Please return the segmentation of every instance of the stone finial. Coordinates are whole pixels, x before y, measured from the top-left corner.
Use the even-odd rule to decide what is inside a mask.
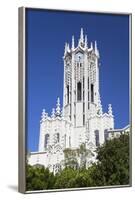
[[[75,46],[74,40],[74,36],[72,36],[72,50],[74,50]]]
[[[67,42],[67,52],[71,51],[70,50],[69,44]]]
[[[47,119],[48,115],[49,114],[45,112],[45,109],[43,109],[41,117],[41,120],[44,121]]]
[[[90,47],[92,51],[93,49],[93,43],[91,41],[91,47]]]
[[[58,96],[57,100],[56,109],[56,115],[59,116],[61,115],[60,102],[60,98]]]
[[[103,114],[102,105],[100,105],[99,111],[99,115],[102,115]]]
[[[112,116],[113,115],[112,110],[112,105],[110,103],[108,106],[108,114]]]
[[[67,43],[65,43],[65,49],[64,54],[68,53],[67,52]]]
[[[78,44],[79,46],[83,46],[84,45],[84,41],[83,28],[81,28],[79,41]]]
[[[98,57],[99,56],[99,52],[97,46],[97,41],[95,41],[95,45],[94,50],[95,48],[95,53]]]
[[[97,50],[97,41],[95,41],[95,50]]]
[[[53,108],[52,111],[51,116],[54,120],[55,116],[55,109]]]
[[[85,35],[85,48],[89,47],[88,46],[87,35]]]
[[[80,37],[80,42],[82,42],[83,44],[84,40],[83,29],[84,28],[81,28]]]

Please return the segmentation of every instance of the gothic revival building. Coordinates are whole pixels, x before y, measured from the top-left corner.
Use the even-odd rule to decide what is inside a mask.
[[[113,117],[111,104],[108,105],[108,113],[103,113],[100,97],[99,78],[99,60],[100,56],[96,41],[93,46],[92,41],[89,48],[87,39],[87,35],[84,36],[82,28],[81,31],[79,41],[77,46],[75,45],[74,36],[72,38],[72,44],[70,49],[69,44],[65,43],[65,49],[63,58],[64,62],[64,72],[63,95],[63,108],[60,107],[60,100],[58,97],[57,101],[56,110],[53,107],[51,117],[43,109],[40,124],[39,148],[38,152],[34,152],[30,153],[28,160],[29,164],[34,165],[39,164],[43,165],[48,168],[55,173],[62,165],[64,158],[64,149],[70,148],[71,149],[75,149],[79,148],[81,144],[85,144],[86,148],[90,150],[94,153],[96,147],[103,144],[110,136],[109,131],[114,128],[114,117]],[[86,158],[87,162],[87,166],[89,166],[91,162],[95,162],[95,153],[93,156],[89,156]]]

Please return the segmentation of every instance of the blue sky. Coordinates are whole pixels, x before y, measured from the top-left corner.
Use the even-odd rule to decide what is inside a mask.
[[[93,42],[96,40],[100,54],[100,89],[101,99],[103,107],[103,111],[106,112],[110,102],[112,104],[115,123],[115,128],[121,128],[125,126],[129,123],[129,30],[129,15],[123,15],[101,14],[92,13],[64,12],[34,9],[28,9],[26,13],[26,50],[27,86],[27,128],[27,145],[28,151],[38,151],[38,145],[40,126],[40,120],[42,109],[45,108],[48,113],[51,113],[52,108],[55,107],[57,98],[59,95],[62,105],[63,83],[63,58],[65,42],[69,42],[71,47],[72,34],[75,36],[75,44],[77,45],[80,34],[81,26],[88,37],[88,43]]]

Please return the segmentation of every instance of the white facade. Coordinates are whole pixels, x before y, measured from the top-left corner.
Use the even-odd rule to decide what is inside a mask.
[[[53,107],[51,117],[43,110],[40,123],[39,152],[30,153],[28,161],[30,165],[41,164],[45,166],[45,167],[49,167],[50,170],[56,172],[59,167],[62,167],[62,163],[64,159],[64,155],[63,150],[67,148],[75,149],[79,148],[82,143],[86,145],[87,148],[94,152],[96,147],[104,143],[107,138],[109,138],[109,130],[114,129],[114,117],[113,117],[111,104],[109,104],[108,109],[108,113],[103,113],[102,108],[100,97],[99,80],[99,52],[96,41],[89,46],[87,39],[87,35],[84,36],[82,28],[81,31],[79,41],[77,47],[75,45],[74,36],[72,36],[72,44],[70,49],[69,44],[65,43],[65,49],[63,58],[64,62],[64,72],[63,95],[63,107],[61,110],[60,104],[60,100],[58,97],[56,108],[55,110]],[[95,157],[88,157],[87,162],[88,163],[95,160]]]

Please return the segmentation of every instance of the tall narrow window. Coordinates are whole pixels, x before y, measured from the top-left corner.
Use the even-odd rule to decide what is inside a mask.
[[[69,104],[69,85],[67,85],[67,104]]]
[[[83,113],[83,125],[85,125],[85,115]]]
[[[88,92],[88,102],[89,100],[89,90]]]
[[[83,102],[85,97],[84,96],[85,94],[83,90]]]
[[[109,134],[107,129],[105,129],[104,132],[104,138],[105,142],[108,140]]]
[[[78,82],[77,85],[77,100],[80,101],[81,101],[81,82]]]
[[[48,145],[49,141],[49,134],[47,134],[45,135],[44,148],[46,149]]]
[[[89,76],[88,78],[88,91],[89,89]]]
[[[85,103],[83,103],[83,114],[85,111]]]
[[[96,146],[99,146],[99,130],[95,130],[95,142]]]
[[[95,85],[91,84],[91,100],[92,104],[94,101],[94,86]]]
[[[58,144],[60,141],[60,134],[58,133],[56,134],[57,142]]]
[[[83,77],[83,90],[84,88],[84,75]]]
[[[74,114],[74,124],[76,128],[76,116]]]

